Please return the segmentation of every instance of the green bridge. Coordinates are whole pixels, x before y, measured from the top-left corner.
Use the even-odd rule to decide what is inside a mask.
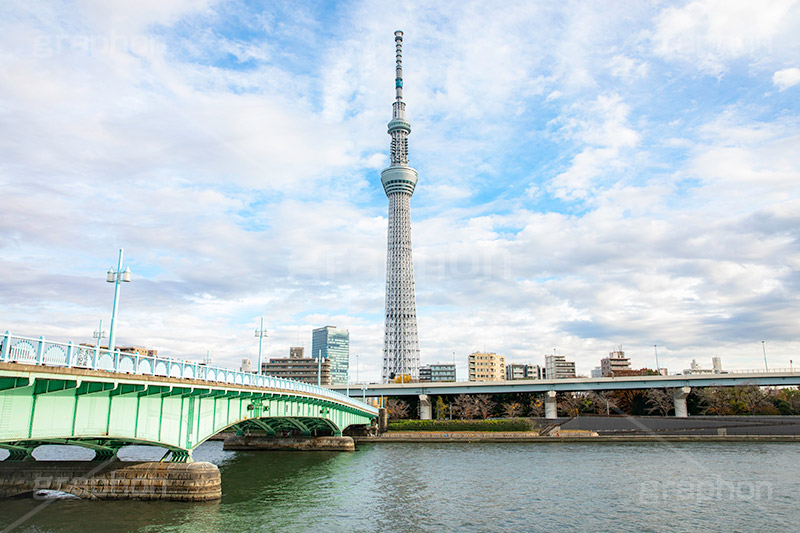
[[[0,339],[0,446],[10,451],[7,461],[31,460],[35,447],[48,444],[76,445],[95,450],[97,460],[115,457],[121,447],[134,444],[160,446],[171,452],[170,462],[191,462],[194,449],[215,434],[225,430],[236,430],[239,434],[255,431],[262,435],[339,436],[348,426],[372,424],[379,412],[374,407],[325,388],[289,380],[210,367],[201,364],[118,352],[111,353],[95,348],[13,336],[6,332]]]

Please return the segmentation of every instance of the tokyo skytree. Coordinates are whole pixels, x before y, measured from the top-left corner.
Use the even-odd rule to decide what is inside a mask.
[[[390,166],[381,172],[381,181],[389,201],[388,224],[384,347],[383,352],[383,381],[388,383],[393,377],[405,374],[416,380],[419,376],[420,358],[417,327],[410,219],[410,200],[417,182],[417,171],[408,166],[408,139],[411,129],[405,115],[405,103],[402,99],[403,84],[402,69],[402,53],[403,31],[395,31],[396,51],[396,76],[395,80],[396,96],[393,106],[392,120],[388,124],[388,133],[391,137],[390,152]]]

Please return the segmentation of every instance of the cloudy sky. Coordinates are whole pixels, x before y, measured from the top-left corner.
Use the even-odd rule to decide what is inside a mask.
[[[43,2],[11,0],[0,5],[0,329],[23,335],[86,342],[111,313],[113,286],[104,279],[122,247],[135,281],[122,287],[117,341],[157,348],[161,354],[200,359],[210,350],[212,361],[232,366],[258,353],[254,331],[262,315],[269,333],[264,355],[285,357],[291,344],[310,346],[311,328],[329,324],[350,329],[352,363],[361,380],[379,380],[382,349],[387,201],[378,176],[388,164],[388,123],[393,99],[394,29],[404,29],[405,98],[411,123],[410,162],[421,178],[411,203],[421,363],[458,361],[462,377],[470,351],[492,350],[515,362],[542,363],[545,353],[564,353],[585,374],[620,344],[637,367],[654,366],[654,344],[662,364],[673,372],[720,355],[728,368],[763,368],[762,339],[771,368],[800,363],[800,1],[585,2],[373,2],[226,2],[170,0]]]

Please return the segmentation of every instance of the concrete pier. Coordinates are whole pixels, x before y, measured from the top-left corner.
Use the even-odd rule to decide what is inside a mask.
[[[421,420],[432,420],[432,408],[431,401],[428,395],[423,394],[419,396],[419,409],[420,411],[419,415]]]
[[[351,452],[355,451],[354,439],[348,436],[336,437],[332,436],[314,437],[273,437],[261,435],[230,435],[224,440],[223,450],[261,450],[284,451],[338,451]]]
[[[545,419],[557,419],[557,393],[554,391],[548,391],[545,396]]]
[[[682,418],[688,418],[688,412],[686,399],[691,392],[691,387],[683,387],[676,390],[673,398],[674,402],[675,417]]]
[[[0,461],[0,497],[7,497],[30,493],[45,489],[62,491],[84,499],[99,500],[133,499],[138,500],[209,501],[221,499],[221,481],[219,469],[213,464],[206,462],[176,463],[163,462],[138,462],[113,460],[108,462],[80,461],[26,461],[18,462]]]

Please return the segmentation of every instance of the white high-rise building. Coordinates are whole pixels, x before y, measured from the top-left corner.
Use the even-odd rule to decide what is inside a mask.
[[[414,381],[419,378],[420,357],[417,328],[410,217],[410,200],[417,182],[417,171],[408,166],[408,139],[411,129],[405,115],[405,103],[402,99],[403,80],[402,73],[402,51],[403,31],[395,31],[396,51],[396,98],[393,104],[393,117],[388,126],[388,132],[391,137],[390,154],[390,166],[381,172],[381,181],[389,201],[387,249],[385,324],[382,377],[385,383],[401,374],[409,375]]]

